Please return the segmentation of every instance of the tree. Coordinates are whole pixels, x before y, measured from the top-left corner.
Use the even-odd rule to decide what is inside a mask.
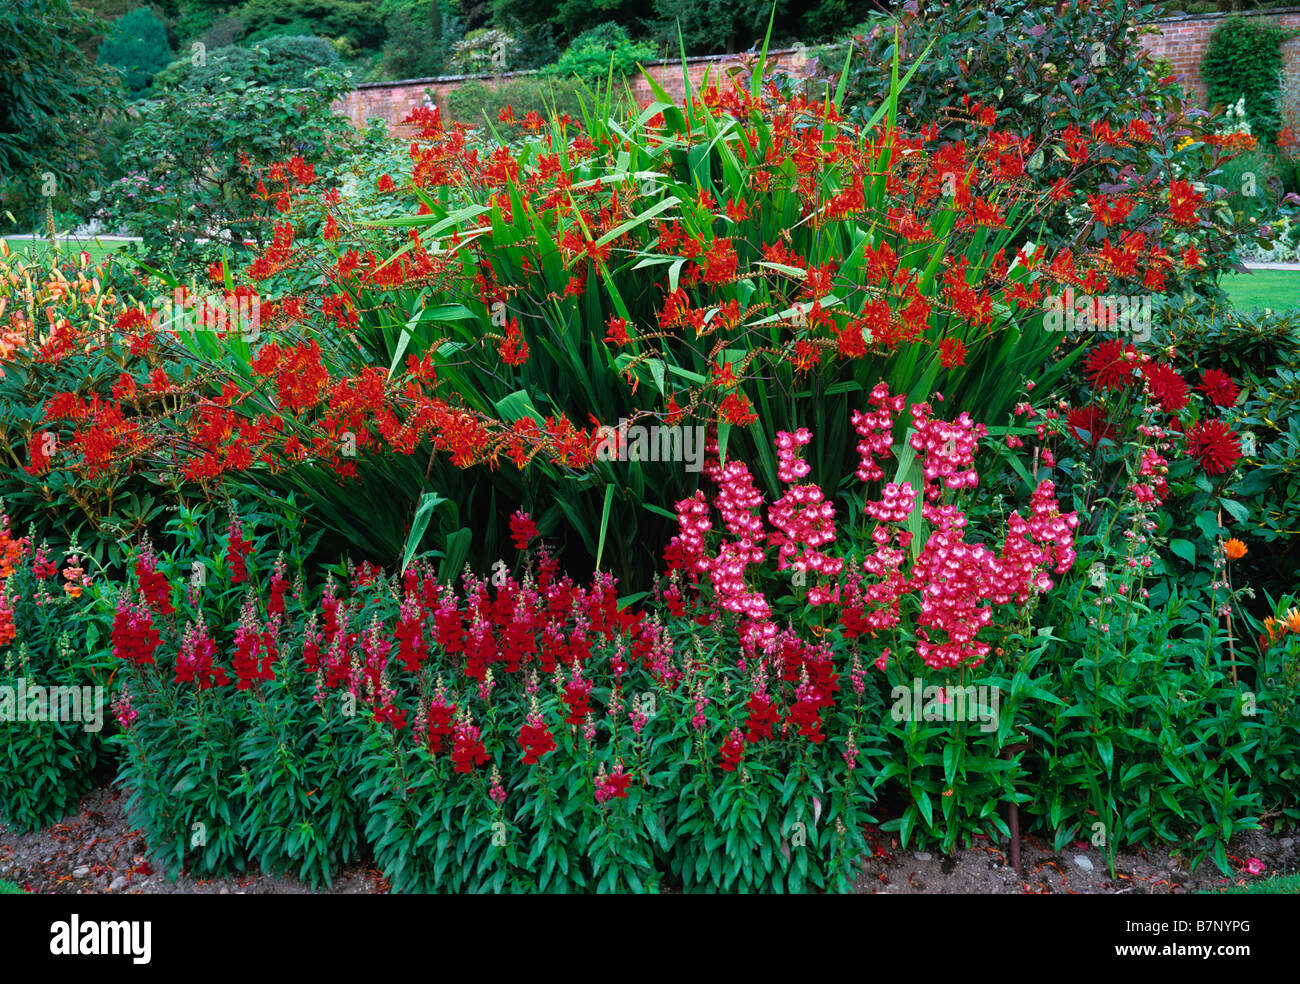
[[[395,3],[383,14],[387,37],[382,58],[382,74],[385,79],[430,77],[439,74],[444,68],[447,55],[447,44],[443,35],[443,13],[441,3],[436,0],[410,0],[402,3]]]
[[[657,19],[659,36],[675,43],[680,29],[682,39],[689,54],[705,54],[743,50],[764,39],[775,4],[775,30],[784,35],[790,33],[789,0],[747,0],[654,0],[653,9]]]
[[[21,218],[40,214],[42,200],[85,192],[99,175],[98,140],[105,122],[120,108],[120,87],[110,71],[99,67],[77,47],[79,41],[103,30],[104,22],[73,7],[69,0],[8,0],[0,11],[0,129],[0,179],[10,183],[4,206]]]
[[[99,48],[97,62],[121,70],[126,90],[131,98],[138,98],[146,91],[153,77],[171,62],[173,53],[167,38],[165,26],[149,8],[138,8],[116,19]]]

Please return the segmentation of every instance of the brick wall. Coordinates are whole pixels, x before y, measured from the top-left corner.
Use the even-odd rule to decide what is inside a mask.
[[[390,125],[400,122],[413,108],[422,104],[428,93],[434,104],[445,107],[452,91],[466,81],[477,81],[494,88],[502,82],[534,73],[520,72],[489,76],[456,76],[362,84],[334,106],[335,111],[349,118],[360,127],[369,119],[377,116]],[[654,100],[646,75],[651,76],[677,100],[684,98],[684,84],[680,60],[647,65],[645,73],[629,78],[629,85],[642,106]],[[692,87],[698,87],[707,72],[711,78],[740,65],[741,55],[716,55],[686,59]],[[768,51],[769,64],[790,65],[804,55],[795,49]]]
[[[476,80],[495,88],[500,82],[532,73],[507,73],[496,76],[455,76],[363,84],[334,106],[336,111],[351,118],[359,127],[374,116],[391,125],[399,122],[429,94],[435,105],[445,106],[454,88],[465,81]],[[1142,44],[1155,58],[1167,60],[1188,91],[1195,93],[1198,103],[1205,99],[1205,88],[1200,76],[1200,64],[1213,32],[1229,14],[1214,13],[1177,16],[1152,23],[1156,30],[1143,38]],[[698,86],[707,71],[712,77],[740,63],[740,55],[717,55],[687,59],[692,87]],[[676,100],[685,96],[680,60],[646,65],[646,74],[656,79]],[[1283,63],[1289,91],[1300,92],[1300,37],[1283,44]],[[1245,15],[1290,28],[1300,28],[1300,7],[1250,12]],[[646,75],[640,73],[629,81],[633,92],[642,105],[653,101]],[[771,62],[789,65],[802,54],[794,48],[768,52]]]
[[[1186,15],[1154,22],[1159,31],[1143,38],[1143,46],[1156,58],[1167,60],[1187,90],[1196,94],[1197,101],[1203,103],[1206,93],[1200,74],[1200,65],[1213,33],[1231,14],[1211,13]],[[1300,89],[1300,37],[1286,42],[1282,46],[1283,66],[1287,87],[1291,92]],[[1288,28],[1300,28],[1300,7],[1263,11],[1253,11],[1241,15]]]

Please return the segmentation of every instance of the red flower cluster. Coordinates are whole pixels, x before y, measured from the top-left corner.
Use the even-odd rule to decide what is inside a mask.
[[[146,608],[134,606],[123,596],[118,602],[111,635],[114,656],[138,666],[153,664],[161,639],[153,623],[151,614]]]

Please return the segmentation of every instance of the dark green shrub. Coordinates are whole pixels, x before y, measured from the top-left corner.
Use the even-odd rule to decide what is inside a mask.
[[[437,76],[445,70],[449,43],[445,29],[443,0],[412,0],[393,4],[383,16],[387,34],[380,65],[380,77],[384,79],[421,78]]]
[[[550,69],[551,73],[562,78],[577,78],[592,84],[607,79],[611,70],[616,80],[636,73],[640,64],[654,59],[657,53],[651,45],[631,42],[626,30],[616,23],[606,22],[581,34],[572,41],[558,60]]]
[[[24,227],[41,220],[52,190],[56,200],[49,204],[68,210],[91,188],[102,173],[98,152],[104,123],[113,116],[122,96],[116,73],[96,64],[77,45],[105,28],[103,22],[84,13],[67,0],[15,0],[0,8],[0,64],[8,67],[0,73],[0,172],[4,206]],[[52,189],[47,174],[54,180]]]
[[[1232,17],[1214,32],[1202,62],[1201,70],[1210,104],[1229,106],[1244,98],[1246,111],[1254,133],[1271,143],[1275,142],[1281,125],[1279,105],[1282,65],[1281,45],[1298,33],[1294,30],[1284,29],[1256,18]]]
[[[98,50],[98,62],[121,70],[128,95],[138,99],[148,88],[153,77],[171,62],[173,55],[163,24],[148,7],[136,9],[116,20]]]
[[[340,61],[337,51],[329,41],[315,36],[275,36],[245,45],[231,45],[206,52],[199,64],[188,54],[174,62],[155,78],[154,87],[158,92],[177,87],[189,90],[219,91],[234,85],[254,85],[288,87],[301,87],[309,84],[308,77],[313,69],[337,67]]]
[[[382,19],[377,17],[371,4],[347,0],[251,0],[242,8],[241,15],[247,32],[246,40],[258,40],[275,36],[298,36],[318,34],[333,38],[345,38],[357,48],[370,49],[378,47],[384,41],[385,31]]]

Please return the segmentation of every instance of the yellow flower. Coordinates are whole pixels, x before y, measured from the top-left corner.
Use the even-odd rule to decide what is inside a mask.
[[[1246,555],[1248,549],[1243,542],[1235,538],[1231,538],[1224,545],[1224,553],[1227,558],[1231,560],[1236,560]]]

